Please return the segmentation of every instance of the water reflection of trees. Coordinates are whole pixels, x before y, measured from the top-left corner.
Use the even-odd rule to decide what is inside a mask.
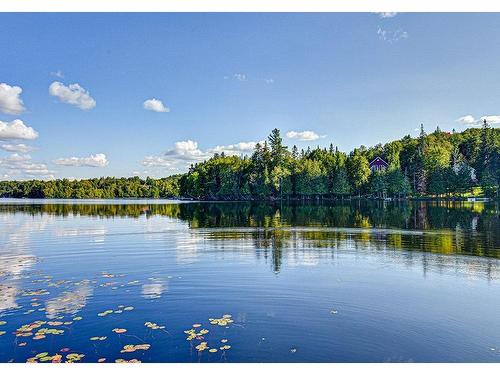
[[[263,251],[265,257],[272,260],[272,266],[275,272],[279,272],[283,261],[282,257],[290,254],[290,251],[298,251],[311,259],[311,249],[316,256],[334,256],[335,252],[340,252],[348,250],[361,251],[369,251],[391,255],[402,250],[412,250],[443,255],[470,255],[494,258],[500,258],[498,247],[484,247],[483,236],[471,237],[464,232],[438,231],[418,232],[376,229],[349,229],[329,230],[325,228],[312,230],[307,228],[298,229],[283,228],[279,229],[237,230],[239,229],[206,231],[200,233],[203,237],[215,242],[219,242],[227,248],[229,242],[236,251],[240,246],[246,249],[245,243],[250,241],[257,252]]]
[[[320,204],[292,204],[239,202],[217,203],[191,203],[153,204],[147,203],[125,204],[30,204],[0,205],[0,212],[16,213],[21,212],[32,215],[44,215],[114,217],[166,216],[188,222],[190,229],[205,228],[261,228],[262,230],[243,232],[231,230],[214,232],[213,236],[251,236],[257,248],[272,249],[275,267],[279,269],[282,248],[296,247],[297,241],[305,247],[324,248],[337,248],[340,241],[350,241],[353,247],[370,245],[374,249],[417,250],[442,254],[461,254],[500,258],[500,226],[498,205],[494,203],[440,202],[381,202],[355,201],[351,202]],[[311,228],[358,228],[358,231],[335,231],[319,229],[312,232]],[[291,231],[286,228],[309,227],[307,231]]]

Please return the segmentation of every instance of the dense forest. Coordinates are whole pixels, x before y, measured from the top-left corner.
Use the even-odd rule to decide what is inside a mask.
[[[25,198],[73,198],[77,199],[106,198],[167,198],[179,196],[179,174],[167,177],[159,179],[146,178],[144,181],[138,177],[124,178],[115,178],[111,177],[76,180],[61,179],[44,181],[40,180],[16,181],[0,181],[0,197]]]
[[[426,134],[422,125],[420,135],[417,139],[407,136],[398,140],[368,148],[362,146],[347,154],[334,147],[299,150],[295,145],[290,151],[283,145],[279,129],[274,129],[265,144],[258,144],[250,157],[215,155],[209,160],[191,166],[190,170],[180,178],[180,192],[182,196],[204,199],[242,199],[295,198],[360,196],[383,197],[432,196],[455,196],[470,192],[479,186],[481,193],[487,196],[498,196],[499,173],[500,129],[493,129],[485,122],[482,129],[468,129],[460,133],[443,132],[438,128],[431,134]],[[368,163],[379,155],[389,163],[387,170],[371,173]]]
[[[383,197],[453,197],[471,194],[497,197],[500,178],[499,158],[500,148],[500,129],[493,129],[484,121],[482,128],[471,128],[461,132],[443,132],[439,128],[427,135],[422,125],[419,137],[413,138],[408,135],[398,140],[368,148],[362,145],[348,154],[340,151],[331,144],[329,148],[299,149],[295,146],[290,149],[284,145],[279,130],[275,128],[263,144],[257,144],[252,156],[242,156],[215,154],[208,160],[192,165],[187,173],[158,179],[122,178],[100,178],[81,180],[64,179],[45,181],[34,180],[24,181],[0,181],[0,197],[58,198],[158,198],[181,197],[204,200],[249,200],[343,198],[348,196]],[[369,162],[378,156],[387,161],[388,166],[386,170],[373,172],[369,169]]]

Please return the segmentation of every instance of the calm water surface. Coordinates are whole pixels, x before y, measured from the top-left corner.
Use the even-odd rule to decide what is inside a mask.
[[[406,204],[352,203],[321,205],[285,205],[234,203],[183,203],[155,201],[56,201],[0,200],[0,362],[50,361],[111,362],[136,359],[145,362],[486,362],[500,362],[500,232],[499,209],[496,204]]]

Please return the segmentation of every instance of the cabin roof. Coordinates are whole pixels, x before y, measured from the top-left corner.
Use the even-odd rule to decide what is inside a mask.
[[[369,164],[371,168],[372,165],[383,165],[387,167],[388,165],[388,163],[380,157],[376,156]]]

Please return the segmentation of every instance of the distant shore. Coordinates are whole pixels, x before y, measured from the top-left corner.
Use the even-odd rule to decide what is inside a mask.
[[[0,204],[5,203],[24,203],[32,201],[37,202],[42,201],[47,202],[68,203],[72,202],[111,203],[118,201],[125,203],[134,203],[138,202],[145,203],[158,203],[163,202],[167,203],[190,202],[215,202],[219,203],[228,202],[274,202],[306,203],[337,202],[367,201],[376,202],[408,202],[417,201],[440,202],[494,202],[500,199],[484,197],[416,197],[394,198],[381,198],[361,196],[353,196],[351,197],[314,197],[300,198],[296,197],[272,198],[265,199],[259,198],[242,198],[238,199],[233,197],[225,199],[221,198],[205,198],[175,197],[161,198],[139,197],[92,198],[42,198],[20,197],[0,197]]]

